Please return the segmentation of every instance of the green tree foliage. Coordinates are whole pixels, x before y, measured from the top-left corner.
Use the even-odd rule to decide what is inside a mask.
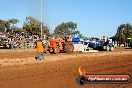
[[[57,35],[66,35],[77,34],[81,33],[77,30],[76,31],[77,27],[77,24],[73,22],[68,22],[66,23],[62,23],[55,28],[54,33]]]
[[[19,20],[14,18],[8,20],[14,27],[15,25],[15,24],[19,23]]]
[[[116,39],[121,43],[122,43],[126,42],[127,38],[132,37],[132,26],[131,25],[127,23],[128,24],[122,24],[118,27],[117,32],[115,36],[112,37],[115,39]]]
[[[5,29],[4,21],[0,19],[0,32],[3,32]]]
[[[27,33],[33,35],[31,34],[35,34],[40,35],[41,33],[41,22],[33,17],[29,16],[28,17],[27,16],[23,26],[23,29],[27,31]],[[50,33],[48,27],[43,24],[42,25],[42,30],[43,34],[50,35]]]
[[[16,24],[20,21],[17,19],[13,19],[15,18],[11,19],[7,20],[9,21],[1,20],[0,18],[0,31],[3,32],[8,32],[14,30],[19,28],[14,25]]]
[[[10,22],[12,31],[14,29],[16,29],[16,24],[19,23],[19,20],[14,18],[10,19],[7,21]]]
[[[10,22],[9,21],[1,20],[0,18],[0,30],[1,32],[5,32],[9,31],[10,27]]]
[[[7,21],[10,22],[10,31],[12,31],[12,30],[16,32],[21,32],[23,30],[21,28],[17,27],[16,26],[17,23],[19,23],[19,20],[14,18],[10,19]]]

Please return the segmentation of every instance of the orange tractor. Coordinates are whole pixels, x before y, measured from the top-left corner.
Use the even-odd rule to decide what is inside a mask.
[[[61,39],[52,39],[49,41],[50,43],[47,49],[46,48],[46,52],[55,53],[55,54],[58,53],[62,52],[69,53],[73,52],[74,47],[72,42],[71,41],[71,37],[67,36],[68,37],[65,37]]]

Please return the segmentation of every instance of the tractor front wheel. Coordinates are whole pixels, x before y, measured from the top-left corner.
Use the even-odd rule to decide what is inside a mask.
[[[74,48],[73,44],[69,42],[65,44],[65,52],[68,53],[72,53]]]

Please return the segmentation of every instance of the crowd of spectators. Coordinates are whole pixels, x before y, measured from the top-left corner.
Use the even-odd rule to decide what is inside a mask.
[[[23,49],[30,48],[35,48],[35,43],[37,39],[38,41],[39,37],[38,35],[31,35],[33,36],[29,35],[27,37],[27,34],[26,36],[24,32],[19,33],[11,32],[6,33],[2,32],[0,32],[0,45],[4,45],[8,48],[14,49],[19,48]],[[47,36],[45,34],[42,38],[43,43],[46,43]]]

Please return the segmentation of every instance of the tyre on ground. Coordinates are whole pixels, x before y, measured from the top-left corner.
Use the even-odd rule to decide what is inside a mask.
[[[113,51],[114,50],[114,46],[111,46],[110,49],[110,51]]]

